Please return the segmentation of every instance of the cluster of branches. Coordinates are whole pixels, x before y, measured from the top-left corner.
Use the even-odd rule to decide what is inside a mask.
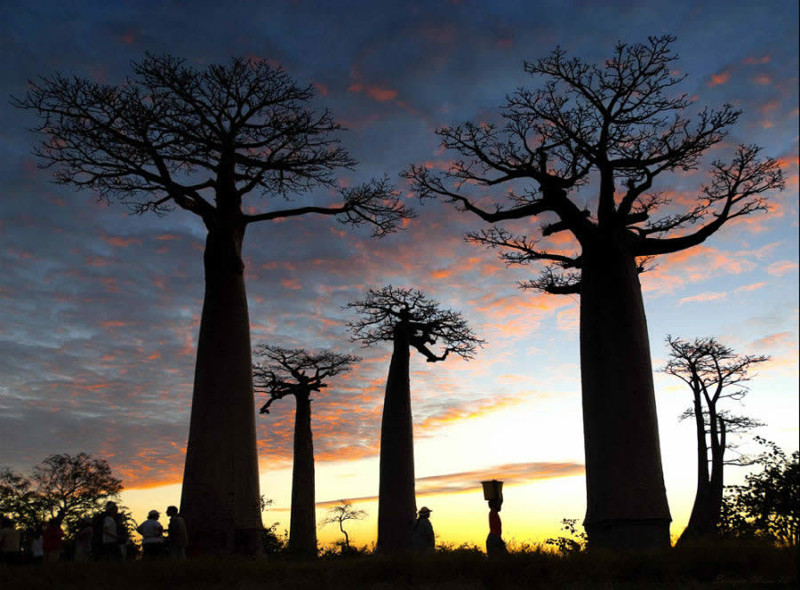
[[[741,401],[749,391],[745,384],[752,379],[751,369],[757,365],[768,361],[770,357],[763,355],[741,355],[712,337],[698,338],[690,341],[668,336],[667,343],[670,350],[670,356],[662,371],[680,379],[688,385],[693,394],[694,403],[681,414],[680,419],[694,419],[698,425],[702,425],[705,434],[710,438],[710,449],[736,450],[736,446],[727,436],[745,433],[765,424],[748,416],[734,414],[718,405],[726,400]],[[753,459],[739,454],[734,458],[725,459],[725,464],[748,465],[753,464]]]
[[[313,87],[297,85],[287,73],[262,60],[234,58],[227,64],[197,69],[175,56],[147,54],[142,61],[132,63],[133,75],[115,87],[87,79],[54,74],[30,83],[26,96],[11,98],[14,106],[35,111],[42,121],[35,130],[45,136],[34,151],[43,168],[54,167],[56,182],[93,190],[102,201],[120,200],[136,213],[166,213],[178,207],[200,216],[210,228],[219,209],[237,205],[250,193],[286,199],[322,186],[339,192],[341,205],[333,207],[301,207],[239,214],[242,224],[311,213],[335,214],[346,224],[370,223],[378,236],[395,231],[400,220],[413,216],[386,179],[372,181],[357,187],[337,188],[335,172],[355,167],[355,161],[340,144],[337,133],[341,128],[328,110],[317,111],[307,106],[314,94]]]
[[[379,289],[370,289],[364,299],[349,303],[346,307],[356,311],[360,318],[347,324],[353,332],[352,340],[361,342],[366,347],[381,341],[394,341],[398,329],[402,329],[408,336],[409,344],[419,351],[429,362],[443,361],[451,352],[467,359],[473,359],[478,347],[485,342],[475,336],[460,312],[440,308],[439,304],[427,298],[419,290],[399,288],[389,285]],[[437,355],[430,347],[440,344],[440,351]]]
[[[674,74],[673,36],[663,35],[642,44],[617,44],[613,56],[600,66],[569,57],[561,47],[539,60],[525,63],[525,71],[544,80],[536,89],[520,88],[509,96],[501,114],[504,124],[469,122],[439,129],[442,147],[459,155],[445,172],[414,164],[403,173],[413,183],[421,199],[434,198],[448,201],[492,224],[553,214],[557,221],[539,225],[543,238],[564,231],[572,232],[583,252],[559,253],[540,246],[538,239],[517,235],[499,226],[467,235],[468,241],[501,249],[508,264],[546,263],[546,271],[536,280],[523,282],[521,286],[558,294],[579,293],[583,253],[601,230],[622,232],[628,235],[630,254],[638,259],[677,251],[699,244],[730,220],[768,208],[764,192],[784,187],[779,163],[772,158],[761,158],[758,146],[740,144],[730,162],[713,161],[710,181],[703,186],[694,204],[677,213],[657,214],[672,202],[662,193],[651,191],[656,177],[665,172],[696,170],[704,152],[724,139],[728,128],[738,120],[741,111],[726,103],[718,110],[704,109],[691,118],[692,98],[676,90],[686,76]],[[506,201],[487,208],[479,205],[483,190],[520,181],[533,181],[522,190],[508,189]],[[592,212],[570,195],[588,184],[594,172],[599,176],[599,193]],[[664,236],[694,225],[701,227],[677,237]],[[640,261],[640,271],[648,265]]]
[[[121,480],[114,476],[106,459],[95,459],[85,453],[75,455],[55,454],[46,458],[27,475],[20,474],[8,468],[0,469],[0,513],[13,519],[18,528],[34,530],[42,526],[50,519],[59,518],[68,531],[75,531],[79,520],[103,509],[104,503],[110,499],[116,499],[123,488]]]
[[[254,354],[260,361],[255,363],[253,369],[254,389],[269,396],[268,401],[260,408],[260,413],[269,413],[269,408],[274,401],[281,399],[287,395],[309,395],[313,392],[318,392],[327,387],[325,379],[350,370],[353,364],[360,362],[361,358],[355,355],[337,353],[328,349],[318,352],[308,352],[303,349],[293,349],[264,344],[256,347]]]

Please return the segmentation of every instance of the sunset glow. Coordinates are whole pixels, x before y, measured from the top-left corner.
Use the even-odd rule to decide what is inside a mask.
[[[755,432],[790,452],[798,448],[798,6],[795,0],[770,0],[762,3],[692,2],[593,3],[571,2],[359,2],[174,3],[12,2],[0,7],[4,62],[3,96],[25,94],[27,81],[55,71],[119,85],[145,52],[172,54],[200,67],[247,55],[281,67],[301,85],[316,89],[313,106],[329,110],[347,129],[342,142],[359,164],[337,179],[340,188],[387,176],[417,215],[398,232],[378,241],[326,217],[309,215],[250,225],[244,250],[252,343],[353,353],[364,359],[312,397],[318,519],[344,499],[370,516],[346,525],[355,545],[371,545],[376,537],[380,420],[392,343],[363,348],[350,340],[347,324],[355,318],[346,304],[383,285],[419,289],[446,307],[460,311],[485,346],[469,361],[454,356],[435,365],[412,353],[410,371],[414,426],[417,505],[431,508],[438,543],[484,543],[488,527],[480,480],[504,480],[503,535],[513,542],[540,542],[559,533],[561,518],[584,518],[585,492],[577,295],[557,296],[517,288],[538,274],[535,267],[506,267],[495,251],[464,242],[465,233],[486,227],[478,218],[431,200],[420,203],[399,173],[413,163],[442,171],[454,165],[454,154],[441,150],[434,130],[466,121],[496,121],[507,94],[539,82],[524,73],[523,64],[562,46],[570,55],[595,62],[607,58],[617,41],[644,42],[648,35],[675,34],[678,70],[689,75],[680,87],[698,108],[731,103],[744,112],[728,138],[709,152],[699,168],[660,175],[658,190],[678,207],[695,201],[712,160],[728,158],[735,144],[757,144],[780,162],[787,188],[769,195],[769,211],[735,220],[698,247],[661,257],[641,277],[653,360],[662,457],[675,537],[687,523],[696,485],[693,425],[677,418],[691,402],[684,383],[657,370],[666,362],[666,335],[689,339],[712,336],[743,354],[770,355],[749,384],[751,392],[735,410],[767,424]],[[2,100],[0,239],[0,465],[26,472],[49,454],[85,452],[108,461],[125,486],[122,499],[137,520],[180,500],[203,290],[205,229],[197,218],[179,209],[167,215],[130,215],[123,205],[97,205],[96,195],[57,185],[32,155],[34,114],[16,109]],[[262,494],[272,501],[263,523],[289,529],[294,401],[287,398],[256,418]],[[556,253],[575,253],[579,245],[563,232],[542,238],[538,224],[518,219],[507,226]],[[293,206],[336,203],[336,192],[321,189],[293,200]],[[474,188],[476,199],[487,208],[510,187]],[[318,530],[321,545],[341,538],[336,526]],[[731,467],[725,483],[742,482],[748,468]],[[589,208],[594,193],[588,187],[575,201]],[[750,439],[742,439],[742,451],[754,450]]]

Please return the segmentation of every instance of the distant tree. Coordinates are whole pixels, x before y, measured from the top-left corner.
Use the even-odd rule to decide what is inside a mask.
[[[650,258],[698,246],[728,222],[767,209],[766,192],[784,187],[778,161],[762,157],[756,146],[738,146],[730,163],[713,161],[709,180],[688,205],[651,190],[661,174],[697,169],[704,153],[722,141],[741,113],[729,104],[719,110],[699,109],[692,123],[693,98],[676,90],[685,76],[677,71],[672,36],[664,35],[640,44],[619,43],[610,57],[598,65],[569,57],[560,47],[548,56],[525,64],[525,71],[543,80],[535,90],[520,88],[509,96],[501,115],[505,123],[474,122],[438,129],[443,148],[456,152],[456,158],[444,172],[425,164],[411,166],[403,174],[412,183],[421,199],[438,198],[476,215],[493,226],[467,236],[468,241],[501,250],[501,258],[508,264],[545,263],[544,270],[538,279],[521,282],[521,288],[580,295],[580,344],[587,487],[586,527],[591,547],[668,547],[670,515],[663,478],[648,333],[639,277]],[[539,220],[542,238],[568,231],[575,246],[555,249],[497,224],[511,220]],[[489,190],[498,188],[498,201],[491,203]],[[587,198],[583,188],[596,192]]]
[[[259,412],[267,415],[272,402],[292,395],[296,401],[294,440],[291,517],[288,549],[293,552],[316,556],[317,550],[315,503],[315,475],[311,418],[311,394],[327,387],[326,379],[350,370],[354,364],[362,360],[358,356],[338,353],[328,350],[316,352],[265,345],[256,347],[255,356],[261,360],[254,365],[254,385],[257,392],[266,393],[269,397]]]
[[[136,213],[165,214],[177,208],[199,217],[208,232],[204,254],[205,284],[181,505],[195,552],[257,551],[260,528],[258,469],[253,399],[250,333],[242,251],[245,232],[250,224],[311,214],[331,215],[347,225],[371,224],[377,237],[394,231],[400,221],[410,215],[385,179],[355,187],[337,189],[335,172],[352,168],[356,163],[340,145],[337,132],[341,129],[327,110],[317,111],[310,107],[314,89],[296,84],[288,74],[263,60],[235,58],[227,64],[196,68],[170,55],[149,55],[132,65],[134,75],[115,87],[88,79],[54,74],[30,83],[26,96],[12,99],[12,105],[38,113],[42,124],[34,130],[45,136],[34,152],[45,168],[54,168],[57,183],[95,191],[102,202],[120,202]],[[339,202],[327,207],[304,203],[296,207],[279,206],[297,195],[316,189],[337,190]],[[264,207],[257,196],[278,207]]]
[[[81,518],[103,509],[105,502],[111,499],[116,499],[123,488],[121,480],[114,476],[106,459],[96,459],[85,453],[75,455],[55,454],[46,458],[38,465],[34,467],[30,476],[18,474],[7,468],[0,470],[0,513],[8,514],[25,529],[44,525],[48,519],[60,516],[67,531],[73,531]]]
[[[377,550],[385,552],[401,551],[409,548],[411,527],[416,515],[413,438],[413,427],[410,394],[409,365],[410,348],[414,348],[430,362],[444,361],[451,352],[469,360],[484,342],[475,336],[460,313],[440,308],[439,304],[427,298],[419,290],[395,288],[390,285],[377,290],[370,290],[364,299],[349,303],[347,307],[356,311],[360,317],[349,324],[355,340],[367,347],[386,340],[394,344],[387,381],[381,427],[379,504]],[[438,344],[438,354],[430,348]]]
[[[725,465],[749,465],[754,461],[739,454],[732,458],[725,456],[727,451],[736,449],[736,445],[731,442],[730,436],[745,433],[764,424],[746,416],[734,415],[719,405],[729,400],[742,400],[749,389],[743,384],[751,379],[749,372],[755,366],[768,360],[768,356],[740,355],[714,338],[697,338],[692,342],[667,336],[670,357],[662,371],[681,379],[689,386],[693,401],[692,406],[682,414],[681,419],[694,418],[697,449],[697,486],[695,500],[689,521],[679,541],[715,534],[720,516],[724,488],[723,471]]]
[[[757,436],[756,441],[769,450],[755,461],[763,470],[746,476],[744,485],[726,486],[726,493],[722,506],[722,516],[719,522],[719,529],[724,536],[764,539],[784,546],[797,547],[800,543],[800,453],[796,450],[789,457],[777,444]]]
[[[357,510],[353,508],[351,501],[342,501],[341,504],[335,506],[330,509],[328,513],[320,522],[320,528],[330,524],[337,524],[345,538],[344,543],[344,551],[350,551],[349,536],[344,527],[344,522],[351,520],[362,520],[367,516],[367,512],[363,510]]]

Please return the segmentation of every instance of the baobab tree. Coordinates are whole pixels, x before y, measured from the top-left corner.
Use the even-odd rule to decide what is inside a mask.
[[[525,71],[544,81],[535,89],[520,88],[508,96],[499,124],[470,122],[438,129],[443,148],[456,153],[456,159],[443,172],[426,165],[413,165],[404,171],[421,199],[434,198],[449,202],[493,225],[466,237],[471,242],[498,249],[508,264],[544,263],[542,275],[520,286],[555,294],[580,295],[580,349],[587,492],[587,510],[584,523],[591,547],[668,547],[670,517],[662,472],[650,350],[639,276],[649,258],[697,246],[731,221],[767,209],[767,192],[784,187],[777,160],[762,157],[758,147],[742,145],[735,149],[730,162],[713,161],[708,179],[690,203],[651,190],[666,173],[696,170],[704,153],[721,142],[741,112],[727,103],[717,110],[696,108],[691,98],[677,89],[685,76],[676,72],[673,36],[665,35],[640,44],[619,43],[610,57],[599,66],[567,55],[560,47],[547,56],[524,64]],[[568,231],[574,248],[558,249],[496,224],[514,220],[539,220],[541,238]]]
[[[367,516],[367,512],[363,510],[353,508],[351,501],[341,501],[341,503],[331,508],[328,513],[320,522],[320,528],[329,524],[337,524],[341,532],[344,536],[343,551],[349,551],[351,548],[349,542],[349,535],[344,527],[344,523],[349,520],[362,520]]]
[[[41,121],[35,131],[44,136],[34,151],[44,168],[54,168],[56,182],[95,192],[101,202],[120,202],[136,213],[166,214],[176,208],[199,217],[207,231],[204,255],[205,284],[181,502],[193,548],[202,552],[256,551],[261,527],[249,321],[242,253],[245,231],[251,224],[311,214],[330,215],[347,224],[371,224],[376,237],[392,232],[408,214],[386,180],[375,180],[359,187],[336,189],[336,172],[353,168],[355,161],[339,144],[339,126],[328,111],[311,108],[312,87],[298,85],[287,73],[260,60],[232,58],[227,64],[198,68],[170,55],[149,55],[132,65],[133,74],[117,86],[102,84],[89,79],[53,74],[32,82],[25,97],[11,99],[15,106],[35,112]],[[287,201],[316,189],[338,191],[337,204],[286,206]]]
[[[256,347],[255,355],[261,361],[254,364],[254,389],[269,396],[259,412],[268,415],[271,404],[287,396],[294,396],[296,405],[293,451],[293,467],[290,529],[288,547],[290,551],[316,557],[317,547],[315,507],[315,475],[313,441],[311,422],[311,395],[327,387],[326,379],[350,370],[353,364],[362,360],[358,356],[338,353],[328,350],[316,352],[265,345]]]
[[[694,418],[697,447],[697,484],[695,500],[688,524],[679,541],[712,535],[716,532],[720,517],[724,490],[724,465],[750,465],[755,461],[738,453],[733,457],[726,457],[726,451],[737,449],[730,436],[747,432],[764,424],[747,416],[735,415],[720,405],[730,400],[738,401],[744,398],[749,389],[743,384],[751,379],[749,372],[754,366],[767,361],[769,357],[761,355],[740,355],[714,338],[699,338],[689,341],[667,336],[670,357],[662,371],[680,379],[688,385],[692,394],[692,406],[682,414],[681,419]]]
[[[414,348],[429,362],[444,361],[451,352],[468,360],[473,358],[477,348],[483,344],[473,333],[459,312],[444,309],[415,289],[395,288],[390,285],[377,290],[369,290],[365,298],[346,305],[359,314],[359,318],[349,323],[354,339],[367,347],[386,340],[394,343],[386,386],[381,427],[377,550],[384,552],[402,551],[409,548],[411,529],[416,513],[413,438],[409,371],[410,349]]]

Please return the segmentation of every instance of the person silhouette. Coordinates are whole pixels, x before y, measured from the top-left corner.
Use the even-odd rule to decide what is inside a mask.
[[[432,511],[428,508],[423,506],[418,512],[418,517],[413,526],[411,542],[412,548],[417,551],[423,553],[432,553],[435,549],[435,537],[432,525],[429,518]]]
[[[490,509],[489,516],[489,525],[490,531],[486,540],[487,557],[491,558],[495,558],[501,555],[507,554],[507,549],[505,543],[502,538],[502,524],[499,513],[502,506],[502,499],[492,499],[488,503]]]

